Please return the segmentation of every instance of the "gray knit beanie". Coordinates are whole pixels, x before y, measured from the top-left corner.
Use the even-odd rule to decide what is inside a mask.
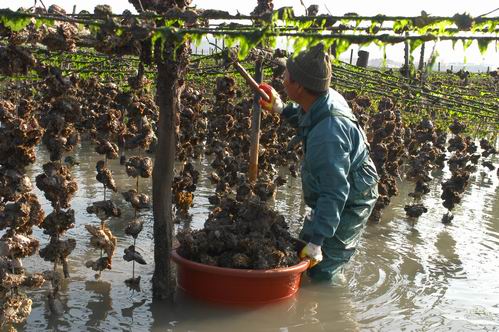
[[[331,78],[331,64],[329,55],[324,50],[324,45],[320,43],[319,44],[309,49],[299,53],[296,57],[289,57],[286,64],[289,73],[292,79],[304,87],[317,92],[324,92],[329,89]]]

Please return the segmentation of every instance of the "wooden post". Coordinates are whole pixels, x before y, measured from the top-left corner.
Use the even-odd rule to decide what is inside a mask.
[[[349,63],[352,64],[353,60],[353,49],[351,49],[350,55],[350,59]]]
[[[438,72],[442,71],[441,70],[441,65],[439,61],[438,63]]]
[[[184,78],[189,60],[190,45],[187,41],[177,46],[174,41],[166,40],[163,47],[158,39],[154,46],[155,62],[157,66],[156,91],[156,102],[159,107],[158,134],[158,145],[156,150],[152,176],[153,208],[154,222],[153,226],[154,246],[154,271],[152,279],[152,291],[154,299],[173,301],[176,287],[175,275],[170,256],[172,247],[174,232],[172,210],[172,187],[174,172],[177,127],[179,122],[178,117],[180,105],[180,97],[184,88]]]
[[[252,117],[251,128],[251,140],[250,153],[249,176],[249,181],[253,183],[255,182],[258,174],[258,158],[259,146],[260,130],[261,112],[261,108],[259,104],[260,94],[255,91],[254,97]],[[255,66],[255,81],[260,84],[263,80],[263,65],[261,60],[257,60]]]
[[[409,78],[410,76],[409,59],[409,44],[408,40],[405,40],[404,43],[405,44],[404,51],[404,64],[406,71],[406,78]],[[407,33],[406,34],[407,36]]]
[[[73,9],[72,14],[75,15],[76,13],[76,3],[73,7]]]
[[[451,65],[451,72],[453,72],[453,65]]]
[[[423,42],[421,46],[420,54],[420,58],[418,68],[419,71],[422,71],[424,66],[424,59],[425,47],[425,43]]]
[[[420,86],[423,87],[426,79],[427,77],[427,73],[426,68],[427,70],[427,65],[424,61],[423,64],[421,71],[420,69]]]
[[[369,52],[368,52],[364,50],[359,50],[358,53],[358,57],[356,62],[356,66],[360,67],[367,68],[368,64],[369,56]]]

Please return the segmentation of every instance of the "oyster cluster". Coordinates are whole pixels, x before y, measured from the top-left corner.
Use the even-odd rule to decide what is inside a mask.
[[[74,210],[70,208],[70,201],[77,190],[77,182],[71,174],[68,166],[64,165],[59,161],[52,161],[43,165],[43,173],[36,176],[36,184],[39,189],[44,192],[45,196],[51,203],[54,210],[48,215],[44,219],[40,226],[44,231],[44,233],[50,235],[50,241],[39,253],[41,258],[54,264],[54,274],[58,265],[62,265],[63,273],[65,278],[70,278],[67,258],[76,247],[76,240],[72,238],[62,239],[63,234],[75,226],[75,221]],[[52,292],[48,296],[53,301],[58,293]]]
[[[76,246],[76,240],[72,238],[69,238],[65,240],[62,240],[57,237],[51,237],[50,241],[47,246],[46,246],[39,251],[40,257],[55,264],[61,264],[63,268],[64,278],[70,278],[68,265],[67,258],[72,252]]]
[[[216,84],[214,110],[207,114],[206,149],[205,153],[209,156],[214,155],[211,164],[213,171],[210,176],[211,181],[216,187],[215,194],[208,199],[214,206],[203,230],[193,231],[187,228],[178,234],[180,245],[179,252],[183,257],[205,264],[244,269],[266,269],[294,265],[299,261],[293,246],[284,218],[267,207],[265,202],[273,197],[277,186],[284,184],[285,180],[279,177],[271,180],[276,171],[274,164],[286,165],[287,159],[298,161],[297,153],[286,149],[287,135],[294,132],[281,125],[278,117],[268,113],[262,113],[262,130],[259,160],[260,178],[254,183],[250,183],[246,176],[248,169],[252,100],[243,100],[235,105],[234,100],[239,93],[232,78],[228,77],[219,77]],[[174,181],[173,188],[175,203],[179,209],[186,209],[192,202],[191,193],[195,190],[199,174],[190,162],[186,162]],[[193,112],[192,116],[195,120],[199,112]],[[284,140],[279,142],[280,135]]]
[[[173,201],[179,213],[187,214],[188,209],[192,206],[194,196],[193,192],[196,190],[196,186],[199,178],[199,172],[196,170],[191,162],[186,162],[183,166],[179,174],[174,177],[172,187],[173,197]]]
[[[213,157],[211,164],[215,171],[211,177],[217,185],[217,194],[222,193],[229,188],[241,183],[240,175],[248,172],[249,166],[250,135],[252,107],[253,103],[251,99],[244,99],[236,104],[233,99],[240,93],[236,88],[234,80],[229,77],[218,77],[215,92],[214,90],[215,99],[213,111],[208,113],[208,129],[205,154]],[[268,180],[276,175],[278,167],[288,166],[291,171],[296,171],[299,158],[302,154],[301,148],[287,143],[295,133],[294,129],[280,121],[279,115],[267,112],[261,112],[261,130],[258,163],[259,174],[264,174],[266,185],[272,185]]]
[[[74,228],[75,224],[75,211],[72,209],[67,209],[66,211],[60,210],[55,210],[48,215],[46,217],[40,225],[40,227],[44,230],[43,233],[48,235],[52,237],[57,237],[61,235],[69,229]]]
[[[21,74],[26,75],[30,69],[31,69],[36,65],[36,61],[34,57],[25,47],[13,45],[6,46],[0,46],[0,74],[7,76],[11,76]]]
[[[114,254],[117,243],[116,239],[110,230],[106,225],[100,227],[87,224],[84,228],[91,234],[90,243],[92,247],[103,250],[106,255],[105,257],[107,264],[98,263],[91,261],[87,261],[86,264],[87,267],[91,267],[95,271],[103,271],[93,267],[98,266],[103,266],[108,269],[111,269],[111,265],[112,257]]]
[[[0,166],[0,196],[4,198],[5,201],[15,201],[19,199],[22,195],[31,191],[32,189],[32,184],[30,178],[21,172],[15,169],[4,167],[6,166]]]
[[[44,192],[46,199],[50,201],[52,205],[55,209],[66,208],[70,208],[70,202],[78,188],[77,182],[72,175],[69,168],[65,165],[58,161],[54,162],[49,162],[43,165],[43,173],[36,176],[36,185],[40,190]]]
[[[101,53],[120,56],[127,55],[140,55],[143,48],[147,49],[149,45],[145,45],[140,41],[147,38],[152,34],[148,29],[155,27],[154,20],[151,18],[143,17],[140,19],[135,18],[129,10],[125,10],[121,19],[113,17],[112,8],[108,5],[97,5],[94,9],[95,16],[106,20],[108,24],[102,26],[96,35],[97,42],[94,48]],[[128,25],[132,28],[126,30],[121,33],[117,33],[116,28],[117,24]]]
[[[271,85],[279,94],[279,95],[283,101],[287,101],[288,97],[285,91],[284,86],[284,79],[283,75],[285,71],[287,58],[290,54],[286,51],[281,49],[275,49],[271,63],[272,63],[272,75],[270,79]]]
[[[11,235],[18,234],[32,235],[32,227],[40,225],[44,219],[44,213],[36,196],[31,193],[23,193],[20,197],[13,201],[0,204],[0,230],[8,230],[2,238],[7,238]]]
[[[463,136],[462,134],[466,129],[466,125],[456,120],[448,127],[453,134],[453,136],[449,141],[448,151],[453,153],[448,162],[449,169],[451,172],[451,178],[442,183],[442,193],[441,197],[443,201],[443,206],[449,210],[442,218],[442,223],[450,223],[453,218],[452,211],[456,204],[460,203],[464,192],[469,184],[470,175],[478,170],[478,165],[481,158],[486,159],[481,162],[485,169],[494,170],[495,166],[486,158],[497,153],[496,149],[484,138],[480,140],[480,147],[482,150],[481,155],[478,151],[478,147],[470,136]]]
[[[491,155],[495,155],[499,153],[498,152],[490,143],[487,139],[484,138],[480,140],[480,148],[482,149],[482,153],[481,154],[483,158],[487,158],[491,156]],[[481,164],[489,170],[489,171],[493,171],[497,167],[489,160],[484,160]],[[498,169],[498,176],[499,174],[499,167]]]
[[[428,212],[428,209],[422,204],[421,203],[417,204],[405,205],[404,209],[407,215],[408,216],[412,218],[418,218],[424,213]]]
[[[402,160],[407,154],[403,138],[405,133],[400,111],[396,107],[395,103],[389,98],[385,97],[378,101],[377,106],[377,112],[373,111],[375,106],[368,96],[359,96],[354,92],[345,93],[345,98],[351,107],[358,120],[359,124],[365,131],[370,148],[370,156],[374,163],[380,178],[378,185],[379,198],[376,203],[369,220],[375,223],[380,222],[382,210],[388,206],[392,197],[398,194],[397,181],[400,176],[400,168],[402,164]]]
[[[105,139],[99,139],[96,143],[95,151],[100,155],[104,155],[106,159],[118,159],[119,155],[119,149],[116,143],[111,142]],[[108,120],[103,120],[107,123],[108,123]]]
[[[87,213],[94,214],[101,220],[98,226],[87,224],[86,223],[85,228],[91,236],[90,241],[90,245],[95,248],[100,250],[101,254],[99,259],[94,260],[88,260],[85,264],[86,267],[98,272],[95,276],[96,278],[100,278],[101,272],[112,267],[112,260],[117,244],[117,240],[105,222],[110,219],[108,218],[121,216],[121,211],[112,200],[95,201],[89,206],[87,208]],[[107,254],[104,257],[103,253]]]
[[[34,114],[31,113],[29,109],[21,109],[21,105],[17,106],[9,100],[0,99],[0,121],[2,124],[0,131],[0,163],[10,169],[24,171],[24,168],[34,162],[36,158],[35,153],[35,148],[41,141],[44,130],[39,124]],[[24,111],[20,116],[19,111]]]
[[[78,189],[77,183],[70,170],[77,162],[64,164],[62,160],[64,155],[72,152],[80,141],[80,134],[77,127],[82,119],[80,102],[76,96],[76,84],[69,77],[64,77],[58,68],[47,66],[38,69],[38,74],[45,79],[40,91],[40,98],[38,108],[40,123],[44,130],[42,141],[49,153],[50,161],[43,165],[43,173],[36,176],[36,185],[51,203],[53,210],[43,221],[40,226],[50,237],[49,243],[38,252],[45,261],[53,262],[53,273],[58,274],[57,267],[61,266],[65,278],[69,278],[68,257],[76,247],[76,240],[72,238],[63,239],[64,234],[75,225],[74,209],[72,211],[70,202]],[[51,48],[61,47],[60,50],[68,50],[74,47],[74,41],[71,36],[75,36],[78,32],[75,26],[68,24],[60,24],[55,27],[46,29],[42,27],[44,42]],[[58,287],[48,294],[49,302],[56,301]],[[56,15],[63,15],[58,6],[52,6],[48,9]],[[67,155],[65,160],[73,160],[73,156]],[[54,277],[50,280],[61,279]]]
[[[96,152],[104,156],[108,159],[116,159],[122,157],[122,163],[125,163],[125,149],[131,149],[139,147],[146,149],[152,149],[156,140],[156,125],[158,110],[151,93],[146,89],[130,92],[126,92],[115,84],[111,83],[102,83],[96,78],[83,79],[73,76],[68,80],[63,77],[62,81],[66,83],[65,94],[67,99],[69,95],[80,101],[80,120],[74,124],[77,129],[88,137],[94,140]],[[43,93],[50,95],[50,91]],[[61,80],[54,80],[60,82]]]
[[[46,46],[49,50],[54,51],[59,51],[74,52],[76,49],[76,44],[79,38],[78,35],[79,32],[76,24],[66,22],[56,23],[53,27],[42,26],[42,37],[40,42]]]
[[[93,101],[99,105],[97,112],[94,110],[88,110],[92,120],[84,124],[90,131],[95,143],[95,151],[106,158],[103,160],[99,160],[96,164],[96,180],[103,185],[103,200],[93,202],[87,209],[88,214],[94,214],[99,218],[100,222],[98,226],[86,223],[85,228],[90,235],[90,246],[96,249],[100,250],[100,257],[95,260],[88,260],[85,264],[86,267],[96,271],[95,278],[100,278],[102,271],[112,268],[112,260],[117,244],[117,240],[107,225],[107,221],[112,217],[117,217],[121,216],[121,211],[112,200],[107,199],[107,188],[116,193],[118,190],[112,171],[108,168],[107,161],[120,158],[120,150],[118,146],[115,142],[127,130],[123,120],[124,114],[124,107],[120,107],[114,100],[119,95],[119,90],[114,84],[102,85],[96,81],[88,81],[92,88],[100,90],[96,101],[94,96]],[[105,6],[98,6],[97,11],[101,11],[103,16],[107,9]],[[106,104],[109,108],[102,108]]]
[[[203,108],[208,102],[201,91],[188,87],[183,91],[181,100],[182,106],[179,116],[180,124],[180,129],[177,138],[177,145],[176,158],[180,161],[186,161],[189,159],[198,159],[202,156],[204,149],[204,141],[206,137],[208,126],[208,122],[207,115]]]
[[[224,198],[220,205],[212,211],[206,221],[203,229],[193,231],[188,228],[176,234],[180,244],[177,252],[184,258],[209,265],[242,269],[269,269],[292,266],[298,263],[299,259],[293,245],[284,217],[271,210],[255,196],[251,199],[240,203],[234,199]]]
[[[32,235],[34,226],[40,225],[44,219],[44,212],[35,194],[31,193],[33,186],[25,171],[26,166],[35,161],[34,147],[41,141],[43,131],[27,103],[23,102],[16,105],[8,100],[0,99],[0,230],[3,234],[0,238],[0,328],[8,327],[12,330],[12,324],[24,323],[31,311],[32,300],[23,292],[21,288],[40,288],[44,282],[44,278],[38,273],[28,274],[22,266],[22,259],[35,254],[39,247],[39,241]]]
[[[409,168],[406,174],[408,180],[415,182],[415,190],[408,195],[414,198],[414,204],[408,204],[405,208],[406,213],[409,217],[416,218],[427,212],[427,208],[423,204],[419,202],[422,197],[430,192],[429,182],[433,180],[431,174],[435,167],[443,168],[446,159],[445,146],[447,135],[446,131],[437,130],[430,119],[424,118],[413,128],[407,128],[412,134],[412,138],[408,143],[408,150],[409,158],[408,160]]]
[[[49,51],[59,51],[74,52],[76,49],[76,44],[79,39],[78,35],[79,31],[77,25],[73,23],[63,22],[56,21],[53,26],[47,26],[46,24],[42,24],[38,27],[33,20],[23,29],[15,32],[5,27],[1,34],[7,37],[10,45],[17,45],[26,44],[35,45],[38,43],[45,45]],[[49,14],[53,16],[57,16],[67,18],[66,12],[60,7],[56,5],[51,5],[47,9],[39,7],[35,9],[37,14]]]
[[[151,158],[145,157],[134,156],[134,157],[129,158],[125,165],[127,175],[130,177],[137,178],[137,177],[148,178],[152,175],[152,168],[153,164]]]
[[[115,192],[117,192],[117,188],[116,183],[113,177],[111,170],[108,169],[105,161],[103,160],[99,160],[96,165],[96,172],[97,170],[96,180],[103,184],[104,188],[104,190],[108,188]]]
[[[42,140],[49,152],[51,161],[58,161],[62,159],[63,154],[73,151],[80,140],[80,135],[75,125],[80,122],[81,114],[81,110],[79,102],[76,98],[70,95],[63,95],[57,97],[51,104],[49,110],[42,113],[41,118],[41,125],[46,129]],[[52,86],[51,89],[54,90],[58,87]]]
[[[121,210],[113,201],[109,200],[104,200],[102,201],[98,201],[94,202],[89,206],[87,208],[87,212],[91,214],[95,214],[101,221],[107,220],[112,217],[121,217]]]
[[[471,172],[476,170],[475,164],[477,164],[480,155],[471,155],[478,150],[470,138],[466,139],[462,134],[466,129],[465,125],[456,120],[448,127],[454,136],[449,140],[448,151],[453,153],[448,162],[449,169],[451,172],[451,178],[445,181],[441,184],[442,188],[442,192],[441,197],[443,201],[443,205],[448,211],[443,217],[442,222],[448,223],[452,220],[451,213],[456,204],[460,203],[464,192],[468,185]]]
[[[138,193],[136,189],[131,189],[126,192],[121,193],[126,201],[130,203],[135,210],[149,209],[151,205],[151,204],[149,196],[143,193]]]
[[[123,257],[125,261],[130,262],[132,261],[140,264],[143,265],[147,264],[146,262],[140,253],[137,251],[136,250],[134,245],[132,245],[130,246],[124,250],[125,254]]]
[[[258,0],[257,2],[257,6],[255,7],[251,13],[251,15],[257,16],[261,16],[265,14],[269,14],[273,12],[274,5],[272,0]]]
[[[121,139],[124,143],[124,147],[127,149],[141,148],[148,151],[154,151],[157,140],[155,124],[157,120],[157,108],[152,99],[147,93],[143,93],[140,95],[122,95],[126,102],[130,101],[126,107],[127,122],[125,131],[121,135]]]

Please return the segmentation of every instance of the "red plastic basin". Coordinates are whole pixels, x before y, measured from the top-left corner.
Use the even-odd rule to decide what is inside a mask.
[[[176,250],[172,250],[172,260],[177,263],[177,286],[188,294],[199,299],[228,304],[255,305],[271,303],[292,297],[300,287],[301,275],[309,266],[309,261],[305,260],[291,267],[266,270],[256,270],[224,268],[206,265],[188,260],[177,254]]]

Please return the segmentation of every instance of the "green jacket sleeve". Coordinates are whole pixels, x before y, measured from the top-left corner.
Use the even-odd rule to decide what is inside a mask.
[[[281,114],[281,118],[284,118],[293,128],[297,128],[299,124],[300,117],[299,115],[300,107],[297,105],[293,103],[288,103],[284,108]]]
[[[310,163],[310,169],[317,179],[319,186],[319,195],[314,212],[312,223],[313,230],[311,242],[317,245],[322,245],[324,238],[333,237],[340,222],[340,218],[349,194],[350,189],[350,185],[347,178],[350,168],[350,164],[349,151],[347,142],[341,142],[341,135],[339,140],[329,138],[308,147],[308,151]]]

